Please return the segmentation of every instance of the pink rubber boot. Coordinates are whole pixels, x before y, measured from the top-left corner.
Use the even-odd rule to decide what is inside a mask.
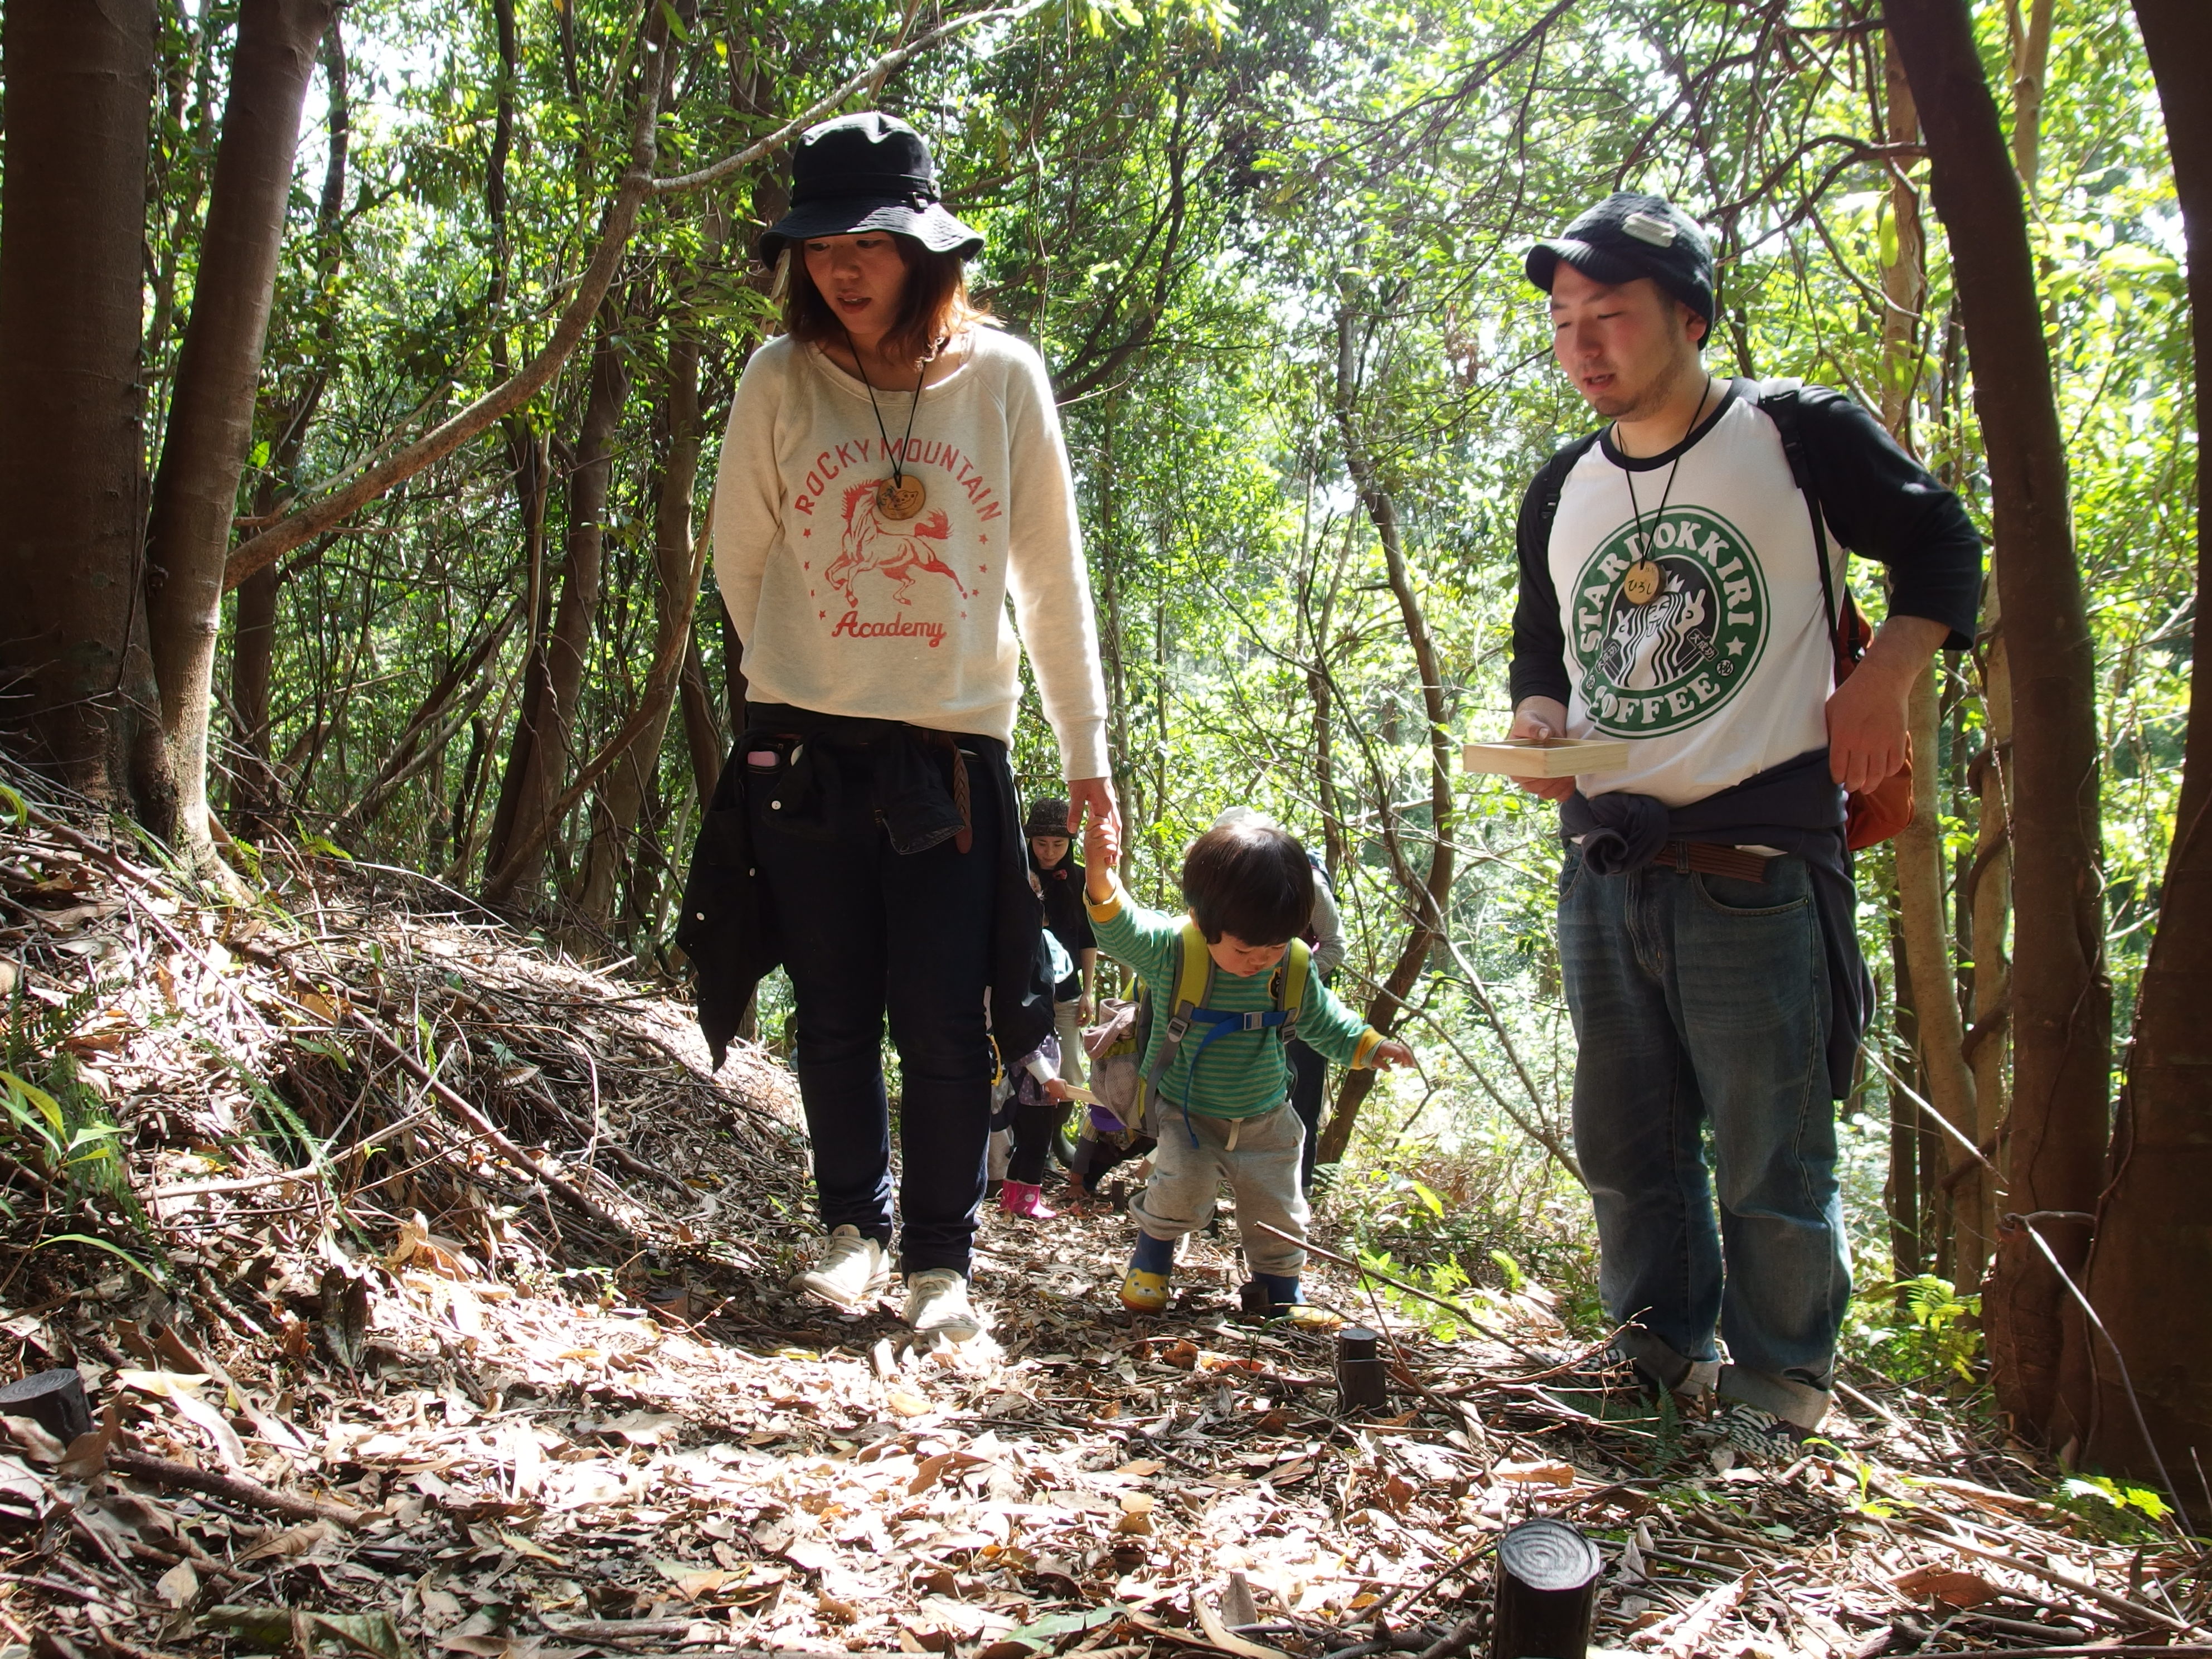
[[[1035,1220],[1053,1219],[1058,1212],[1043,1203],[1041,1184],[1019,1182],[1009,1180],[1003,1184],[1000,1196],[1001,1211],[1008,1216]]]

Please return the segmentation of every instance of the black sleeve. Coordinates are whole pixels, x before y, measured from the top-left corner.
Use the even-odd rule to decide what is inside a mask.
[[[1827,388],[1807,386],[1797,395],[1805,454],[1829,526],[1853,553],[1883,562],[1891,572],[1890,612],[1935,620],[1951,629],[1944,649],[1971,649],[1975,631],[1982,580],[1981,539],[1955,494],[1942,485],[1854,400]]]
[[[1548,561],[1548,532],[1544,508],[1547,500],[1556,505],[1557,491],[1565,474],[1587,445],[1583,443],[1554,455],[1538,473],[1524,494],[1515,527],[1519,586],[1512,627],[1512,654],[1509,674],[1510,697],[1515,709],[1528,696],[1548,696],[1565,705],[1570,701],[1571,683],[1565,659],[1565,643],[1556,591]]]
[[[1082,866],[1070,860],[1068,865],[1068,896],[1071,902],[1066,907],[1072,924],[1068,933],[1063,935],[1062,943],[1073,954],[1085,949],[1097,949],[1097,940],[1082,897],[1086,877]],[[1079,972],[1081,965],[1079,960],[1075,963]]]

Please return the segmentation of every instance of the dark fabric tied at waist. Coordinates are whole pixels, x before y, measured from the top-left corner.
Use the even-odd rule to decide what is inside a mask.
[[[1839,1099],[1850,1091],[1858,1047],[1874,1003],[1873,984],[1858,945],[1850,857],[1844,837],[1845,799],[1831,775],[1826,747],[1810,750],[1698,801],[1673,809],[1654,798],[1620,791],[1588,797],[1578,789],[1561,805],[1562,834],[1580,846],[1585,869],[1601,876],[1621,876],[1662,861],[1679,867],[1691,856],[1709,861],[1718,847],[1745,859],[1759,857],[1739,851],[1747,842],[1804,858],[1810,869],[1815,911],[1821,933],[1831,1005],[1826,1055],[1832,1097]],[[1691,850],[1670,858],[1668,849],[1677,845]],[[1707,873],[1734,875],[1733,870],[1707,869]]]
[[[921,853],[951,838],[963,854],[973,842],[966,758],[953,734],[897,721],[826,715],[788,706],[754,704],[747,711],[754,731],[795,739],[777,795],[777,819],[796,833],[834,836],[832,826],[844,821],[842,793],[855,769],[867,776],[872,809],[898,854]],[[822,763],[826,749],[864,760],[862,769]],[[948,789],[945,765],[949,758],[951,782]]]
[[[694,847],[676,939],[696,971],[701,1028],[718,1068],[760,979],[783,961],[782,919],[753,859],[748,805],[748,753],[761,744],[772,747],[779,763],[769,809],[791,834],[853,842],[856,856],[871,856],[878,826],[899,856],[919,854],[951,840],[960,854],[971,850],[976,812],[996,816],[999,849],[994,875],[989,993],[994,1031],[1005,1053],[1031,1053],[1052,1030],[1054,987],[1043,933],[1042,902],[1032,889],[1006,745],[991,737],[947,732],[893,720],[836,716],[785,705],[748,704],[748,725],[724,768]]]

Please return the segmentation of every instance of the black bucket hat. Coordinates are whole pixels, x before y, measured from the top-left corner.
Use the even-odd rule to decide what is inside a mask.
[[[1069,803],[1063,799],[1047,798],[1036,800],[1031,804],[1024,827],[1024,835],[1027,838],[1069,836]]]
[[[758,238],[757,252],[762,262],[771,264],[785,246],[805,240],[872,230],[896,232],[911,237],[935,253],[952,252],[969,259],[982,250],[983,237],[945,210],[939,201],[933,162],[927,143],[908,123],[878,111],[831,118],[808,130],[798,141],[793,155],[793,177],[789,210]]]
[[[1550,293],[1558,265],[1563,260],[1597,283],[1616,286],[1646,276],[1693,311],[1707,323],[1706,339],[1715,316],[1714,267],[1711,247],[1702,230],[1663,197],[1619,191],[1577,216],[1559,236],[1536,243],[1525,256],[1524,270],[1536,287]]]

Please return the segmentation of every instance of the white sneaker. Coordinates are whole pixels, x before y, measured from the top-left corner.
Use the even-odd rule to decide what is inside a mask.
[[[970,1304],[966,1278],[952,1268],[934,1268],[908,1275],[904,1318],[916,1335],[938,1334],[955,1342],[968,1341],[982,1333],[987,1322]]]
[[[793,1277],[791,1285],[848,1312],[863,1311],[889,1287],[890,1260],[881,1245],[848,1224],[832,1231],[824,1256],[817,1266]]]

